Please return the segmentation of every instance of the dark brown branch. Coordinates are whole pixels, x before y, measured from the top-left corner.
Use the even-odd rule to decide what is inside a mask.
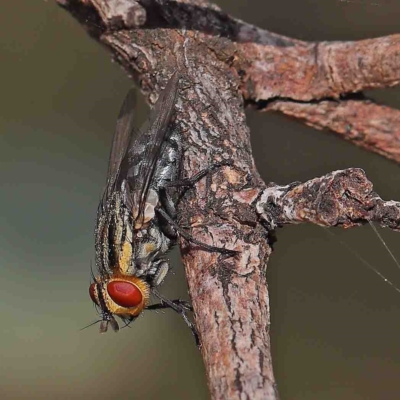
[[[303,102],[328,98],[337,99],[345,94],[358,92],[367,89],[388,87],[397,85],[400,81],[400,34],[385,37],[354,42],[304,42],[296,41],[290,46],[279,46],[275,44],[243,43],[238,44],[239,55],[236,68],[246,70],[246,77],[251,83],[248,87],[247,97],[253,101],[268,100],[276,98],[296,100]]]
[[[228,258],[220,254],[202,251],[190,245],[190,252],[186,251],[187,242],[183,241],[183,256],[206,368],[210,390],[213,398],[218,399],[228,398],[233,399],[245,398],[274,400],[278,398],[272,370],[269,334],[269,306],[265,273],[271,249],[267,240],[267,233],[248,204],[256,198],[263,184],[254,168],[248,130],[245,120],[243,98],[238,91],[239,77],[227,64],[217,58],[208,45],[210,36],[200,32],[184,32],[172,29],[127,30],[99,31],[101,41],[107,45],[130,73],[141,78],[141,88],[154,102],[154,96],[175,70],[180,69],[182,73],[176,119],[185,149],[184,166],[185,175],[189,177],[213,163],[233,159],[236,167],[226,167],[212,176],[210,185],[205,178],[197,184],[195,189],[189,191],[181,203],[179,213],[181,226],[190,226],[192,235],[202,242],[234,249],[240,251],[239,256]],[[90,11],[85,7],[85,19]]]
[[[279,111],[285,114],[300,120],[313,127],[319,129],[327,128],[342,136],[344,139],[348,140],[357,145],[380,154],[399,163],[400,161],[400,111],[365,100],[343,100],[341,101],[322,101],[318,103],[299,103],[291,101],[274,101],[268,105],[267,110]]]
[[[304,102],[314,108],[314,114],[324,113],[325,105],[320,103],[321,100],[338,99],[349,94],[367,89],[389,87],[400,83],[400,34],[353,42],[306,42],[290,38],[267,31],[233,18],[223,12],[216,6],[205,1],[195,0],[184,2],[179,1],[145,0],[138,2],[118,0],[107,1],[101,0],[58,0],[60,4],[67,8],[85,24],[92,34],[111,47],[121,56],[120,61],[131,70],[129,65],[129,59],[140,53],[139,49],[131,49],[126,55],[122,37],[117,38],[116,30],[142,26],[149,28],[185,29],[203,40],[207,38],[204,43],[217,59],[236,72],[241,77],[243,96],[252,102],[278,100]],[[366,148],[394,160],[398,161],[397,150],[376,140],[376,136],[370,137],[372,130],[367,129],[361,133]],[[373,126],[376,120],[370,117],[364,120],[356,115],[347,123],[343,120],[344,126]],[[315,125],[327,126],[335,132],[343,134],[343,126],[321,122]],[[394,111],[387,107],[382,109],[389,114],[383,119],[391,120]],[[354,139],[354,135],[346,135],[347,139],[359,145],[358,138]],[[391,132],[397,131],[395,125],[390,125],[386,128]],[[90,12],[91,4],[97,13]],[[100,24],[100,29],[96,29],[96,24]],[[148,16],[145,9],[151,10]],[[297,118],[297,114],[291,114]]]
[[[319,225],[329,227],[338,226],[346,228],[360,225],[368,221],[373,221],[384,227],[388,227],[394,230],[400,231],[400,202],[382,200],[373,190],[373,185],[367,178],[364,171],[360,169],[352,168],[344,170],[335,171],[319,178],[313,179],[304,183],[295,183],[286,186],[270,185],[264,190],[258,201],[256,206],[260,215],[272,229],[285,224],[295,224],[305,222],[309,222]]]
[[[323,43],[306,43],[274,34],[233,19],[205,0],[168,1],[156,0],[129,1],[81,0],[57,0],[85,25],[93,36],[108,47],[115,57],[140,84],[142,90],[153,103],[156,95],[176,69],[182,71],[177,107],[176,123],[181,133],[184,147],[184,173],[188,178],[214,162],[233,160],[235,167],[225,167],[209,179],[202,180],[183,199],[179,212],[181,226],[189,226],[194,237],[203,242],[240,251],[237,257],[228,258],[216,253],[208,253],[182,242],[183,256],[211,394],[214,399],[238,399],[242,398],[274,400],[278,398],[272,370],[269,333],[269,307],[265,272],[271,250],[264,221],[270,221],[270,229],[278,224],[290,222],[282,213],[269,215],[270,199],[258,204],[259,216],[253,206],[265,187],[256,170],[252,159],[248,128],[245,119],[242,95],[250,101],[267,100],[280,100],[313,101],[312,105],[318,106],[322,97],[333,97],[366,87],[393,85],[399,81],[399,70],[395,68],[398,36],[389,37],[386,41],[386,53],[394,56],[385,59],[385,67],[376,72],[372,67],[373,58],[363,55],[361,64],[356,55],[346,61],[346,51],[351,47],[360,49],[357,44]],[[299,217],[307,212],[301,198],[288,191],[299,205],[293,207]],[[343,65],[349,65],[345,76],[341,74]],[[324,218],[336,222],[335,213]],[[374,42],[365,42],[370,49],[374,50]],[[357,209],[360,215],[370,217],[362,209]],[[353,187],[362,191],[362,184]],[[351,195],[358,200],[359,192]],[[139,25],[144,29],[130,29]],[[364,78],[357,76],[362,70]]]

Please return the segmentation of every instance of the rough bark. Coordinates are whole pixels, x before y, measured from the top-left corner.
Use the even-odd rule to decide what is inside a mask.
[[[391,145],[376,144],[381,129],[374,119],[367,122],[354,115],[340,96],[366,88],[392,86],[400,81],[399,54],[399,35],[354,43],[307,43],[262,30],[226,15],[216,6],[203,0],[170,1],[154,0],[131,1],[125,0],[57,0],[80,20],[92,36],[108,47],[115,57],[140,84],[142,90],[153,104],[157,93],[176,69],[182,73],[176,111],[176,123],[181,133],[185,151],[183,165],[185,176],[191,176],[214,162],[232,160],[234,165],[224,167],[211,177],[201,181],[185,195],[179,210],[179,221],[182,226],[189,226],[194,237],[204,242],[237,250],[239,255],[229,258],[216,253],[209,253],[182,241],[181,246],[211,394],[214,399],[278,399],[272,368],[269,333],[269,303],[265,274],[271,249],[269,238],[272,229],[286,223],[312,222],[320,224],[350,226],[372,219],[396,229],[399,225],[398,213],[379,201],[362,171],[355,169],[338,172],[302,185],[296,183],[283,188],[273,184],[265,186],[254,166],[244,111],[244,100],[255,103],[262,109],[279,110],[319,127],[330,127],[358,143],[351,135],[354,129],[369,137],[374,132],[375,140],[364,140],[368,148],[398,161],[395,110],[386,112],[385,133]],[[347,112],[333,119],[334,108],[327,110],[327,104],[342,105]],[[371,212],[373,208],[381,210],[382,214]],[[346,118],[352,129],[346,129]]]
[[[303,121],[308,125],[318,129],[328,128],[340,135],[345,139],[368,150],[375,152],[395,161],[400,163],[400,111],[386,106],[374,104],[373,102],[363,99],[344,99],[340,101],[331,100],[321,101],[317,103],[301,103],[290,101],[272,101],[266,108],[266,110],[273,110],[282,112],[287,115]]]
[[[263,191],[256,204],[258,214],[267,224],[270,230],[286,224],[294,224],[308,222],[327,227],[337,226],[347,228],[361,225],[367,221],[372,221],[384,227],[388,227],[396,231],[400,231],[400,202],[382,200],[373,190],[373,185],[367,178],[363,170],[355,168],[335,171],[324,176],[310,180],[304,183],[297,182],[284,186],[271,184]]]
[[[370,102],[364,107],[345,100],[349,97],[366,89],[396,86],[400,81],[400,34],[352,42],[307,42],[272,33],[231,17],[210,2],[197,0],[184,1],[146,0],[139,2],[120,0],[58,0],[59,4],[69,9],[86,27],[91,34],[111,48],[121,62],[135,75],[155,67],[156,57],[151,65],[145,66],[135,62],[135,53],[140,57],[141,49],[126,43],[124,37],[117,33],[137,26],[145,29],[167,28],[189,33],[201,40],[207,51],[233,72],[239,75],[243,96],[250,102],[254,102],[259,109],[280,111],[317,128],[327,128],[356,144],[398,162],[400,158],[397,149],[399,141],[398,111],[385,107],[379,107]],[[326,110],[328,103],[341,109],[342,113],[334,112],[335,123],[328,121],[333,114]],[[374,105],[374,115],[367,114]],[[357,109],[362,109],[363,115],[357,115]],[[315,117],[319,114],[324,114],[320,119]]]

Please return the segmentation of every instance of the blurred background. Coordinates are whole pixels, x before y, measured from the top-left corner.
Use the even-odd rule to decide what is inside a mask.
[[[131,83],[120,67],[111,61],[109,54],[86,35],[83,29],[52,0],[19,0],[2,4],[0,19],[1,110],[0,115],[0,398],[5,399],[183,399],[202,400],[208,397],[202,361],[189,331],[179,317],[171,311],[155,314],[148,312],[133,325],[117,334],[98,335],[98,326],[79,331],[97,317],[88,295],[90,263],[94,258],[93,233],[96,207],[105,181],[109,148],[119,107]],[[400,393],[400,295],[366,267],[337,240],[315,226],[297,226],[280,229],[268,271],[272,316],[272,346],[275,372],[282,399],[311,400],[398,400]],[[278,115],[261,115],[249,110],[248,115],[256,162],[265,180],[284,184],[298,180],[306,180],[337,169],[360,167],[366,170],[378,193],[385,199],[400,199],[400,167],[394,163],[355,147],[330,133],[317,131]],[[393,0],[367,0],[363,1],[315,0],[219,0],[218,4],[237,17],[276,32],[306,40],[353,40],[399,33],[400,2]],[[370,228],[365,227],[348,231],[335,231],[336,235],[400,286],[400,273]],[[188,297],[185,281],[177,252],[172,260],[176,272],[168,278],[161,291],[171,298]],[[399,88],[366,93],[379,101],[400,109],[400,92]],[[399,234],[380,230],[391,249],[400,259]],[[142,102],[138,106],[138,124],[146,118],[147,107]]]

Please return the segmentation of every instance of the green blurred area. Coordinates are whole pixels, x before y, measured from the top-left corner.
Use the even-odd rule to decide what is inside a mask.
[[[189,331],[178,316],[169,311],[157,314],[145,313],[132,327],[117,334],[98,335],[96,327],[78,331],[96,318],[88,293],[95,213],[105,179],[109,148],[119,107],[131,83],[118,65],[111,62],[110,55],[89,37],[75,21],[52,1],[17,0],[3,3],[0,18],[0,83],[2,98],[0,117],[0,317],[0,399],[7,399],[194,399],[208,399],[202,362]],[[275,371],[282,399],[398,400],[400,391],[400,351],[398,347],[400,295],[371,272],[340,244],[316,226],[297,226],[280,230],[268,271],[272,318],[272,345]],[[329,133],[316,131],[279,115],[262,115],[248,111],[256,162],[265,180],[285,183],[312,178],[334,170],[353,166],[365,169],[377,192],[387,199],[400,199],[400,177],[398,165],[350,145]],[[309,40],[339,40],[368,38],[399,32],[400,2],[385,0],[346,2],[336,0],[236,1],[217,2],[227,11],[242,19],[283,34]],[[368,226],[336,234],[400,286],[400,274]],[[173,298],[187,297],[185,281],[177,252],[172,262],[177,267],[162,288],[163,293]],[[400,109],[399,88],[369,93],[379,101]],[[385,239],[400,259],[398,234],[382,230]],[[146,118],[147,108],[142,102],[138,107],[138,125]]]

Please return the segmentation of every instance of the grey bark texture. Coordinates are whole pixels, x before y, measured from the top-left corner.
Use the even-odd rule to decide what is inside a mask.
[[[399,203],[382,201],[361,169],[338,171],[302,184],[298,182],[283,187],[272,183],[267,185],[261,179],[254,165],[244,111],[245,101],[264,110],[278,110],[319,128],[328,127],[357,144],[399,161],[399,111],[373,104],[360,96],[354,100],[345,96],[363,89],[396,85],[400,80],[400,35],[357,42],[307,43],[262,30],[227,15],[216,6],[204,0],[167,1],[161,0],[58,0],[59,4],[73,14],[94,37],[111,51],[114,57],[139,84],[142,91],[153,105],[157,95],[174,71],[179,70],[182,75],[176,107],[176,123],[182,135],[184,146],[184,176],[189,177],[215,162],[228,161],[232,162],[188,191],[180,205],[179,224],[189,228],[194,237],[202,242],[237,250],[240,254],[229,258],[220,254],[207,252],[181,240],[181,248],[212,399],[279,399],[273,374],[269,332],[270,322],[266,270],[271,250],[271,235],[274,229],[288,223],[312,222],[320,225],[349,227],[371,220],[394,229],[399,229]],[[373,122],[385,118],[385,127]]]

